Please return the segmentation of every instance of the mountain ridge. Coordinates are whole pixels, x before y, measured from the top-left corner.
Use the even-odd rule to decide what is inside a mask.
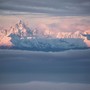
[[[46,31],[44,30],[40,31],[37,27],[36,29],[34,28],[33,30],[28,27],[21,19],[18,24],[17,22],[17,24],[13,27],[12,28],[11,26],[9,31],[7,30],[3,30],[3,33],[1,33],[2,29],[0,32],[0,47],[3,48],[1,47],[5,48],[5,47],[20,49],[20,48],[23,49],[38,50],[47,51],[56,50],[56,51],[60,50],[75,49],[82,48],[80,49],[88,48],[87,43],[86,45],[85,40],[88,40],[89,38],[89,34],[85,34],[79,31],[73,32],[59,32],[54,34],[54,32],[50,30],[46,30]],[[7,42],[6,44],[4,43]],[[88,35],[88,37],[86,36]],[[6,36],[6,40],[5,38]]]

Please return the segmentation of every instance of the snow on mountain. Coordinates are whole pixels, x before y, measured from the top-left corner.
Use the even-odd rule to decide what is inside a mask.
[[[54,33],[53,31],[49,30],[49,28],[44,28],[44,30],[41,30],[41,28],[37,28],[31,29],[22,21],[20,19],[19,23],[17,23],[14,27],[10,27],[10,29],[8,30],[4,29],[6,30],[2,29],[0,31],[0,46],[9,46],[17,48],[22,48],[20,49],[25,48],[35,50],[55,50],[70,49],[85,48],[87,48],[88,47],[86,41],[85,43],[86,37],[87,36],[84,36],[88,34],[84,34],[83,33],[79,31],[73,32],[58,32]]]
[[[84,39],[85,44],[86,43],[89,48],[90,46],[90,33],[84,32],[84,34],[82,34],[85,38]]]

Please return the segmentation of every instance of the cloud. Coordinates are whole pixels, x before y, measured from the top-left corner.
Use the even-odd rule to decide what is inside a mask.
[[[90,40],[90,34],[85,34],[82,36],[84,36],[88,39],[86,40]]]
[[[9,58],[13,58],[13,60],[18,59],[16,60],[20,60],[20,57],[23,61],[25,58],[27,59],[25,60],[29,60],[29,58],[32,58],[30,59],[31,61],[35,60],[35,62],[38,58],[38,60],[42,60],[43,62],[46,60],[55,60],[53,61],[58,60],[73,60],[71,59],[76,60],[80,60],[84,59],[89,60],[90,57],[89,52],[90,54],[90,49],[85,49],[87,50],[68,50],[60,52],[47,52],[49,53],[40,51],[37,52],[37,51],[32,52],[34,51],[29,51],[15,50],[0,50],[0,56],[1,60],[2,58],[6,60],[7,60],[7,56]],[[4,57],[5,54],[6,57]],[[28,58],[25,57],[30,57]],[[42,59],[43,57],[43,60]]]
[[[90,68],[90,50],[88,49],[86,50],[69,50],[61,52],[39,52],[25,51],[9,50],[11,51],[7,50],[0,50],[0,71],[1,73],[3,69],[3,72],[29,72],[27,73],[32,72],[37,72],[35,71],[41,72],[52,73],[57,72],[55,73],[62,72],[72,72],[70,71],[78,73],[79,71],[79,73],[84,72],[88,72],[88,69],[86,68]],[[5,63],[7,64],[5,67]],[[85,61],[86,63],[86,64],[84,63]],[[82,68],[80,68],[81,66]],[[82,69],[83,68],[83,72]],[[10,62],[7,62],[8,61]]]
[[[89,17],[76,17],[70,16],[66,17],[64,16],[63,18],[63,16],[57,19],[60,20],[56,23],[53,22],[49,25],[51,29],[59,30],[60,31],[65,32],[63,31],[68,32],[73,32],[78,31],[85,32],[83,31],[88,32],[86,31],[90,32],[90,27],[89,23],[90,25],[89,21],[90,23]]]
[[[34,81],[29,83],[15,84],[7,84],[3,85],[5,84],[1,85],[0,86],[0,90],[90,90],[90,84],[86,84],[74,83],[58,83],[50,82],[46,82],[40,81],[42,82],[38,81]]]
[[[90,53],[90,49],[86,49],[88,50],[72,50],[60,52],[38,52],[15,50],[0,50],[0,90],[83,90],[89,90],[90,88]]]
[[[76,1],[72,0],[74,1],[70,0],[52,0],[54,1],[50,0],[38,0],[40,1],[35,0],[31,1],[33,0],[11,0],[13,1],[9,0],[0,0],[0,10],[5,11],[5,10],[13,12],[11,11],[15,11],[18,12],[19,15],[19,12],[23,12],[28,13],[26,12],[37,13],[43,13],[53,15],[59,15],[57,16],[62,15],[63,17],[63,15],[67,16],[65,15],[78,15],[76,16],[81,15],[81,16],[84,15],[90,15],[90,9],[89,11],[90,6],[89,2],[90,4],[90,1],[88,0],[74,0]],[[4,14],[6,13],[2,12],[0,14]]]

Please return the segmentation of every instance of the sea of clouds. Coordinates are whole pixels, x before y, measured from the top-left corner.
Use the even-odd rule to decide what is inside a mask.
[[[90,90],[90,49],[85,49],[87,50],[70,50],[59,52],[43,52],[31,51],[13,50],[0,50],[0,90]]]
[[[51,82],[47,82],[33,81],[34,82],[20,84],[8,84],[0,85],[0,90],[90,90],[90,84],[86,84],[74,83],[59,83]]]

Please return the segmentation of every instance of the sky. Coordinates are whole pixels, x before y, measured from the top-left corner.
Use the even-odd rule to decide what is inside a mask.
[[[30,25],[33,24],[52,24],[52,26],[56,27],[56,25],[58,29],[58,25],[60,25],[59,29],[64,30],[64,32],[67,27],[70,31],[70,29],[74,29],[74,27],[85,29],[90,29],[90,0],[0,0],[0,22],[1,26],[6,26],[6,27],[16,23],[17,22],[21,19]],[[72,28],[70,24],[74,24],[73,23],[76,25],[72,25]],[[77,26],[78,25],[80,26]]]
[[[0,30],[3,26],[5,30],[6,29],[10,29],[11,26],[13,26],[21,20],[25,22],[29,27],[34,27],[34,28],[38,27],[40,29],[48,29],[52,30],[56,32],[56,31],[65,32],[76,32],[74,31],[88,32],[90,35],[90,0],[0,0]]]
[[[35,13],[39,13],[50,14],[52,17],[52,15],[57,16],[62,16],[60,15],[65,16],[74,16],[72,15],[79,16],[89,16],[90,14],[90,0],[0,0],[0,14],[24,14]]]
[[[89,49],[87,50],[71,50],[63,52],[57,52],[54,53],[50,52],[47,53],[43,52],[33,52],[13,50],[9,51],[10,50],[0,50],[0,77],[0,90],[27,90],[40,90],[44,89],[49,90],[82,90],[82,89],[86,90],[90,90],[90,51]],[[70,32],[81,31],[90,33],[90,0],[0,0],[0,30],[2,26],[6,29],[8,29],[13,25],[14,25],[20,21],[18,20],[22,20],[30,27],[34,27],[38,26],[38,28],[43,29],[50,29],[56,31],[66,32]],[[6,83],[11,82],[11,84],[13,80],[14,83],[14,81],[17,83],[7,85],[7,84],[1,85],[2,82]],[[22,73],[28,73],[32,73],[24,76]],[[22,83],[23,80],[30,80],[27,82]],[[88,42],[90,46],[90,40],[86,41]],[[18,83],[20,79],[21,84],[18,84]],[[57,75],[55,76],[54,77],[56,71]],[[5,43],[7,39],[5,37]],[[70,80],[74,82],[75,83],[70,82]],[[62,76],[60,73],[62,73],[63,72]],[[59,82],[55,82],[59,80]],[[4,75],[2,74],[5,73]],[[86,83],[88,82],[89,84]]]

